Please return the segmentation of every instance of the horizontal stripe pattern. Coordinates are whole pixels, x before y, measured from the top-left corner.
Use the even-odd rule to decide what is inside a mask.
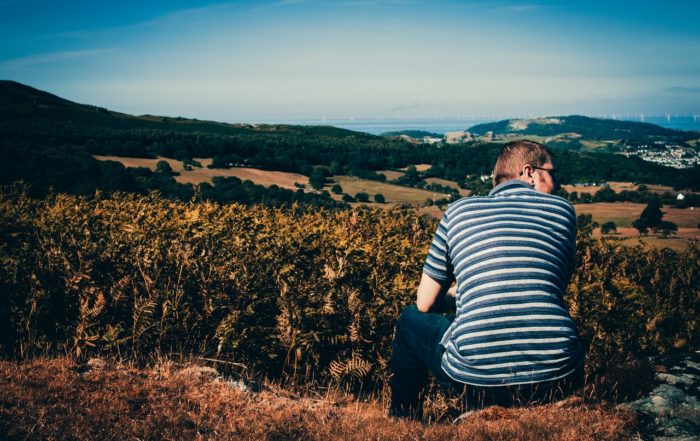
[[[575,327],[562,298],[575,263],[575,211],[569,202],[557,196],[537,192],[523,181],[511,180],[494,188],[488,196],[463,198],[449,206],[438,226],[422,271],[443,284],[457,282],[457,316],[440,343],[445,347],[442,364],[446,373],[456,381],[479,386],[512,385],[554,380],[568,375],[580,365],[583,355]]]

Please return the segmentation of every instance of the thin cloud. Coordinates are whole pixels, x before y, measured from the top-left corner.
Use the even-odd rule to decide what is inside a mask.
[[[65,51],[48,53],[44,53],[10,59],[0,62],[0,69],[7,70],[12,70],[28,68],[38,65],[57,63],[78,59],[94,57],[119,50],[115,48],[107,49],[95,49],[87,50]]]
[[[664,89],[664,91],[675,93],[691,94],[695,94],[700,93],[700,87],[675,86],[673,87],[669,87]]]
[[[313,0],[279,0],[277,1],[260,5],[254,9],[257,11],[281,7],[292,7],[300,5],[306,5],[313,4],[329,6],[370,7],[399,6],[403,6],[413,4],[422,4],[427,3],[423,0],[329,0],[325,1]]]
[[[526,13],[542,9],[544,6],[540,4],[524,4],[520,5],[511,5],[500,7],[495,9],[496,12],[525,13]]]

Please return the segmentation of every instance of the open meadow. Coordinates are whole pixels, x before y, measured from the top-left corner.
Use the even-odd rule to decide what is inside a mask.
[[[179,183],[188,183],[197,184],[205,182],[211,182],[213,178],[218,176],[227,177],[236,177],[242,180],[250,180],[256,184],[266,186],[276,185],[282,188],[296,190],[295,183],[306,185],[310,179],[302,174],[276,171],[270,171],[246,167],[233,167],[226,169],[211,169],[206,167],[212,162],[212,158],[194,158],[194,160],[200,162],[203,167],[194,167],[190,170],[184,170],[182,161],[163,157],[159,157],[155,159],[145,158],[106,156],[93,155],[96,159],[105,161],[110,160],[120,162],[126,167],[145,167],[155,171],[157,162],[164,160],[169,164],[173,171],[179,173],[174,179]]]
[[[424,204],[427,199],[440,199],[448,196],[444,194],[415,188],[407,187],[376,181],[341,175],[332,177],[332,182],[328,184],[326,190],[330,191],[334,182],[342,186],[343,192],[353,196],[357,193],[363,192],[369,194],[371,201],[374,194],[381,194],[385,197],[386,202],[390,206],[404,203],[421,206]],[[378,205],[387,205],[385,204],[375,204]]]
[[[576,191],[579,194],[587,193],[593,195],[604,187],[600,185],[572,185],[570,184],[561,186],[569,193]],[[618,193],[622,191],[636,191],[639,185],[631,182],[610,181],[606,183],[614,192]],[[654,193],[661,194],[668,192],[674,192],[673,187],[660,185],[646,184],[647,188],[647,191]]]
[[[624,202],[606,203],[601,202],[589,204],[574,204],[577,214],[591,214],[595,222],[602,223],[609,221],[615,222],[618,227],[631,227],[634,220],[638,218],[646,205],[642,204]],[[675,223],[679,227],[696,228],[700,221],[700,209],[665,207],[661,209],[665,213],[663,219]]]

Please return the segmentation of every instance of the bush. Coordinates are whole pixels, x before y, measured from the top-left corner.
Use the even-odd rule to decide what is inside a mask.
[[[117,194],[90,199],[58,194],[43,200],[31,199],[19,190],[0,192],[0,354],[25,357],[37,353],[70,351],[82,357],[100,353],[118,353],[127,358],[146,359],[157,353],[196,354],[244,363],[253,371],[297,381],[353,380],[368,385],[386,381],[395,323],[401,309],[413,301],[422,266],[437,222],[397,210],[371,209],[336,211],[320,208],[308,212],[201,202],[177,203],[154,194],[147,196]],[[618,359],[678,350],[698,350],[700,335],[697,288],[700,284],[700,252],[696,246],[680,252],[594,240],[588,228],[579,231],[577,264],[565,298],[582,337],[590,343],[589,369],[599,369]]]
[[[369,200],[369,195],[366,193],[363,192],[359,192],[355,194],[355,199],[359,202],[368,202]]]
[[[157,162],[156,167],[156,172],[168,175],[172,175],[173,171],[171,167],[168,162],[164,160],[161,160]]]
[[[378,203],[385,203],[385,197],[381,194],[379,193],[374,195],[374,201]]]
[[[667,238],[668,236],[676,233],[678,229],[676,224],[672,222],[668,221],[661,221],[657,226],[653,228],[655,233],[661,233],[664,238]]]
[[[331,189],[331,191],[335,194],[342,194],[343,192],[343,191],[342,187],[338,184],[334,184]]]
[[[610,222],[606,222],[601,225],[601,233],[604,234],[616,233],[617,231],[617,227],[615,223],[616,222],[608,221]]]

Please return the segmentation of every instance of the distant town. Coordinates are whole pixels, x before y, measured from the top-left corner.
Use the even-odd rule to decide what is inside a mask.
[[[669,144],[662,141],[657,141],[650,145],[647,144],[635,146],[627,146],[625,151],[618,153],[627,157],[636,156],[646,161],[652,162],[676,168],[688,168],[700,165],[700,152],[699,150],[674,144]]]
[[[680,169],[689,168],[700,165],[700,149],[680,145],[663,141],[656,141],[652,144],[632,145],[627,145],[624,150],[617,153],[623,156],[628,157],[636,156],[646,161]],[[397,137],[413,143],[434,144],[440,144],[442,143],[453,144],[477,141],[491,142],[503,138],[490,131],[480,136],[466,131],[447,132],[444,137],[438,136],[434,134],[420,137],[414,137],[404,134]],[[570,137],[575,134],[566,134]]]

